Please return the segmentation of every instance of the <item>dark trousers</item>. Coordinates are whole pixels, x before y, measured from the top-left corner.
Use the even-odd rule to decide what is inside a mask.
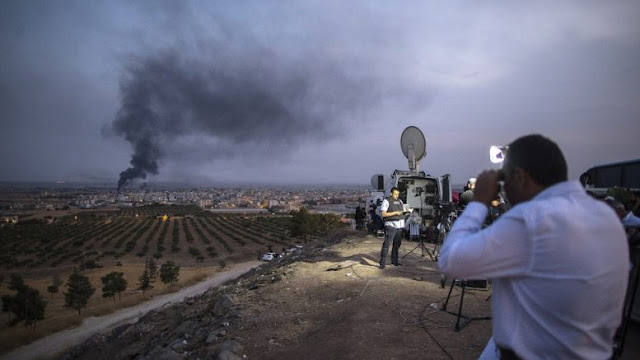
[[[402,229],[393,228],[387,225],[385,238],[382,246],[380,260],[380,265],[385,265],[386,261],[386,257],[388,252],[389,244],[392,242],[391,260],[394,265],[398,264],[398,251],[401,244],[402,236]]]

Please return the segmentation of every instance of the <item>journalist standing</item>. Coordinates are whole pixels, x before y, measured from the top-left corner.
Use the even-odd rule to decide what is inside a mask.
[[[385,223],[385,228],[386,232],[381,251],[381,256],[379,265],[380,269],[384,269],[389,246],[391,242],[392,244],[391,259],[394,266],[402,266],[398,259],[398,253],[402,238],[402,231],[405,226],[404,219],[404,213],[411,210],[405,208],[405,206],[399,198],[399,190],[397,187],[393,187],[390,192],[390,197],[384,199],[381,205],[381,215]]]
[[[482,278],[492,280],[492,307],[493,335],[480,359],[609,359],[612,354],[613,336],[620,323],[628,276],[628,247],[624,229],[614,213],[604,202],[596,200],[587,194],[579,182],[567,180],[567,166],[562,152],[554,142],[540,135],[530,135],[519,138],[509,145],[501,171],[487,170],[478,176],[473,200],[455,223],[440,253],[439,266],[444,273],[455,278]],[[484,230],[482,224],[492,200],[497,197],[500,179],[504,180],[504,190],[513,207]]]

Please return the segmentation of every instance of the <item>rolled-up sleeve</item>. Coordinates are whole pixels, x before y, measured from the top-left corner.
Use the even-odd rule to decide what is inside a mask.
[[[482,224],[487,214],[488,210],[486,206],[479,202],[471,202],[456,221],[446,239],[440,252],[438,264],[441,271],[446,274],[458,278],[496,278],[523,274],[528,269],[528,255],[530,251],[527,239],[526,225],[523,219],[518,216],[518,212],[513,209],[503,215],[489,227],[482,229]]]

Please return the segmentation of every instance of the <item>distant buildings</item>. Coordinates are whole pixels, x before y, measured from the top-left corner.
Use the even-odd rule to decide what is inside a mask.
[[[312,211],[323,212],[349,211],[364,200],[369,194],[367,187],[293,187],[280,186],[271,188],[267,187],[253,188],[198,188],[155,191],[151,188],[126,190],[118,192],[110,188],[91,188],[21,189],[20,196],[14,196],[10,189],[0,189],[0,215],[6,215],[12,212],[27,210],[60,210],[65,208],[88,209],[111,207],[131,207],[155,204],[172,205],[193,205],[205,209],[231,210],[236,209],[256,209],[287,212],[305,207]]]

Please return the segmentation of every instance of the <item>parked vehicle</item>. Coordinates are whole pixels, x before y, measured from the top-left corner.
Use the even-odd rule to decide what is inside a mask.
[[[625,161],[600,165],[590,168],[580,176],[580,181],[589,193],[599,196],[603,196],[607,194],[607,190],[614,187],[619,187],[637,191],[640,187],[640,159]]]
[[[271,252],[264,254],[262,257],[262,261],[271,261],[277,258],[277,254],[273,252]]]

